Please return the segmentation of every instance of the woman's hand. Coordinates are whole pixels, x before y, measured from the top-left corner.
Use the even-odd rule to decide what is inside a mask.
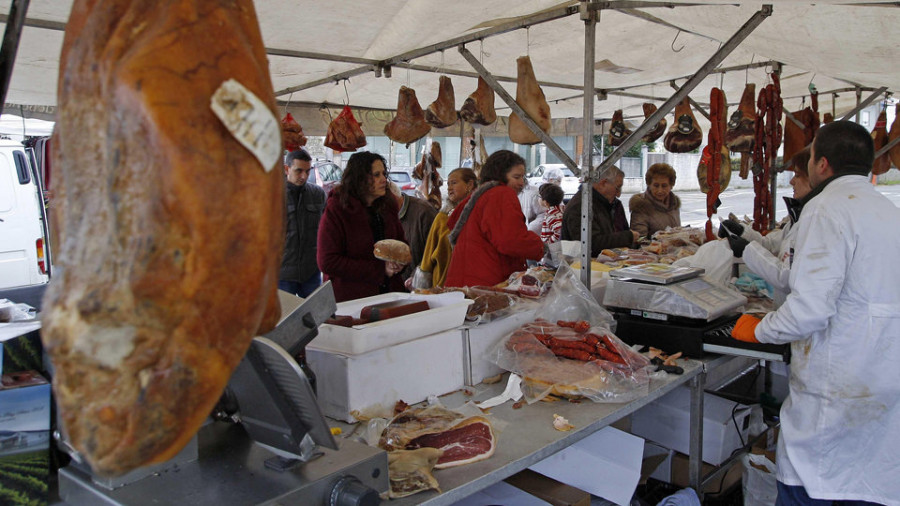
[[[404,269],[405,265],[395,262],[385,261],[385,272],[387,277],[391,277],[400,272]]]

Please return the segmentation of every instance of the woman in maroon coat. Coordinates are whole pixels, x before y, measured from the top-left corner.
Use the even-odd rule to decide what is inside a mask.
[[[341,184],[335,187],[328,198],[318,231],[317,261],[325,280],[331,280],[336,301],[340,302],[348,300],[372,296],[392,291],[405,291],[399,274],[404,265],[376,259],[373,253],[375,242],[384,239],[394,239],[406,242],[403,230],[399,220],[396,200],[387,191],[387,172],[385,159],[379,154],[368,152],[359,152],[351,156],[343,173]]]
[[[454,246],[445,286],[461,286],[494,285],[507,279],[511,273],[526,270],[525,259],[540,260],[544,253],[543,243],[538,235],[528,230],[517,195],[525,186],[525,162],[520,156],[510,151],[500,150],[488,157],[480,173],[480,183],[476,191],[464,200],[455,208],[448,221],[451,242]]]

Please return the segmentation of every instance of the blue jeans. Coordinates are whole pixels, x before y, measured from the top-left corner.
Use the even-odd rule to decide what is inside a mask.
[[[278,289],[305,298],[313,292],[322,284],[321,277],[321,273],[317,272],[304,282],[288,281],[284,281],[280,280],[278,283]]]
[[[776,506],[876,506],[876,503],[852,500],[829,500],[811,499],[806,492],[804,487],[800,486],[788,486],[779,481],[777,484],[778,496],[777,494]]]

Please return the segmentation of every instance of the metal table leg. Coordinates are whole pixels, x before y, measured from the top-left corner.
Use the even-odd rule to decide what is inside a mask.
[[[695,490],[702,500],[703,496],[701,484],[702,451],[703,429],[703,412],[704,390],[706,372],[705,371],[692,379],[689,384],[691,392],[690,419],[689,464],[689,482],[691,487]]]

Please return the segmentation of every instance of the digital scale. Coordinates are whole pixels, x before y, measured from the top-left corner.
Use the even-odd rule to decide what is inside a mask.
[[[705,269],[692,267],[676,267],[665,264],[649,263],[615,270],[609,273],[610,277],[604,296],[603,305],[613,310],[617,323],[616,335],[626,343],[652,346],[671,354],[679,351],[690,357],[702,357],[705,352],[753,357],[759,359],[789,362],[790,346],[784,345],[746,343],[733,339],[730,334],[735,322],[741,314],[740,310],[747,302],[747,298],[703,277]]]

